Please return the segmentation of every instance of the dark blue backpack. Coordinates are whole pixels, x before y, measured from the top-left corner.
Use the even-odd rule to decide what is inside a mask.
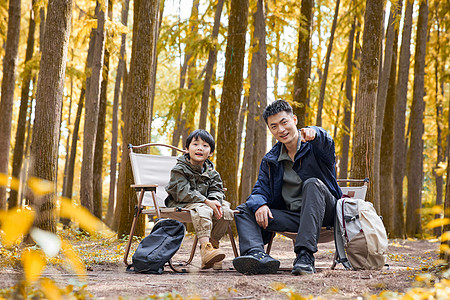
[[[132,264],[127,267],[127,271],[151,274],[162,274],[164,270],[164,265],[170,260],[180,247],[185,234],[185,226],[179,221],[171,219],[162,219],[155,224],[150,234],[141,241],[132,257]]]

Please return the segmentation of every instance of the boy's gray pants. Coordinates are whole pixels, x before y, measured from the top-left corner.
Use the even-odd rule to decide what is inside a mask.
[[[325,184],[317,178],[310,178],[303,183],[302,206],[300,213],[287,210],[271,209],[273,219],[269,218],[268,226],[265,230],[257,224],[254,213],[249,209],[245,203],[236,208],[241,212],[235,215],[235,220],[239,237],[240,255],[246,255],[251,251],[255,250],[264,252],[264,244],[267,244],[273,232],[297,232],[297,237],[295,241],[294,251],[298,254],[303,246],[313,252],[317,252],[317,244],[320,232],[322,226],[333,226],[334,222],[336,199],[329,191]]]

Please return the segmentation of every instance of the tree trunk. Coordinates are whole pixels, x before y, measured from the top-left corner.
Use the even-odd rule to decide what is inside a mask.
[[[120,92],[120,88],[124,70],[124,64],[126,49],[126,34],[122,34],[119,60],[117,69],[114,93],[112,123],[111,157],[110,164],[110,182],[108,202],[108,208],[106,218],[106,223],[111,227],[114,213],[116,198],[116,179],[117,175],[118,135],[118,113]],[[125,0],[122,9],[121,21],[124,26],[127,26],[129,6],[129,0]],[[125,85],[123,85],[123,89],[125,89]]]
[[[322,112],[325,94],[325,89],[327,80],[329,64],[332,49],[333,45],[335,31],[337,23],[337,21],[339,10],[340,0],[337,0],[336,3],[334,16],[331,30],[329,43],[327,47],[327,51],[326,56],[324,72],[321,83],[320,89],[320,93],[318,103],[318,108],[316,121],[316,125],[318,126],[322,126]]]
[[[341,158],[339,162],[339,178],[345,179],[348,178],[348,170],[349,152],[350,144],[351,122],[351,116],[353,101],[353,86],[352,82],[353,68],[353,54],[355,33],[356,23],[356,14],[353,19],[352,25],[351,29],[349,33],[349,40],[347,53],[347,57],[345,89],[345,94],[346,100],[344,106],[344,121],[342,136],[342,141]]]
[[[364,22],[362,53],[359,82],[358,98],[355,108],[355,119],[353,141],[353,151],[352,178],[373,178],[373,153],[375,134],[375,115],[378,79],[378,64],[382,26],[383,6],[383,1],[373,0],[367,0]],[[367,199],[369,201],[373,201],[373,189],[370,187]]]
[[[405,138],[406,111],[407,101],[408,82],[410,63],[410,45],[412,26],[412,20],[413,4],[414,0],[406,0],[406,4],[404,21],[399,59],[399,66],[397,82],[396,99],[394,115],[395,122],[394,127],[394,169],[396,173],[394,177],[394,215],[396,216],[393,221],[393,231],[390,232],[390,237],[395,238],[405,238],[405,233],[404,204],[403,199],[403,181],[405,173],[406,159],[406,154],[405,149],[406,147]]]
[[[447,167],[446,191],[446,193],[444,203],[444,217],[446,218],[450,218],[450,167]],[[440,258],[446,260],[448,265],[449,263],[450,265],[450,255],[448,251],[441,251],[440,256]],[[448,238],[446,241],[442,240],[441,245],[446,245],[446,247],[450,247],[450,241]],[[446,224],[448,225],[444,225],[443,230],[445,232],[449,232],[450,230],[450,224]],[[441,249],[446,249],[442,247]]]
[[[396,79],[398,44],[398,29],[395,29],[395,34],[392,51],[391,66],[388,89],[386,96],[386,103],[384,113],[384,119],[381,138],[381,143],[384,147],[380,147],[380,178],[379,182],[380,200],[380,212],[383,217],[383,221],[387,231],[389,233],[393,231],[393,219],[397,217],[394,213],[394,167],[393,169],[394,158],[392,154],[394,151],[394,128],[395,122],[394,115],[394,111],[396,99]],[[399,9],[401,14],[401,5]],[[402,5],[400,2],[397,4]]]
[[[130,66],[130,71],[127,88],[127,102],[126,106],[127,112],[132,117],[126,119],[125,127],[124,144],[129,144],[138,145],[147,142],[150,136],[149,128],[151,99],[152,77],[156,75],[152,73],[153,55],[153,47],[156,47],[157,40],[155,28],[158,22],[159,0],[146,1],[140,0],[134,1],[134,12],[133,41]],[[119,172],[119,184],[122,183],[123,185],[118,196],[123,198],[118,233],[119,237],[129,234],[134,212],[134,208],[137,202],[136,192],[129,186],[134,183],[131,167],[129,160],[128,152],[124,151],[122,155],[120,172],[122,173],[122,180]],[[137,224],[135,234],[137,236],[144,236],[144,218],[140,218]],[[132,239],[132,235],[128,238]]]
[[[35,26],[36,28],[34,5],[36,0],[32,0],[32,8],[30,11],[30,15],[28,31],[27,45],[25,59],[25,71],[23,76],[20,103],[19,115],[17,123],[17,128],[15,138],[15,143],[13,155],[12,176],[16,178],[23,177],[21,174],[26,175],[22,170],[22,164],[24,156],[24,148],[27,120],[26,122],[29,100],[29,96],[31,77],[32,76],[31,71],[27,66],[27,62],[33,57],[35,38],[34,40]],[[11,189],[9,198],[8,207],[10,209],[18,206],[18,191]]]
[[[223,84],[222,100],[220,106],[217,146],[217,157],[227,159],[221,159],[217,160],[217,171],[221,174],[225,187],[227,187],[227,198],[233,208],[238,204],[237,185],[237,171],[238,161],[236,140],[238,135],[236,126],[241,102],[241,95],[243,84],[243,75],[245,52],[245,39],[248,20],[248,12],[249,4],[248,0],[232,0],[229,19],[228,38],[225,59],[225,72]]]
[[[423,182],[423,135],[424,129],[423,118],[425,103],[423,98],[425,94],[424,85],[425,61],[427,36],[428,10],[428,1],[425,0],[420,3],[417,30],[414,72],[414,78],[413,99],[411,107],[411,112],[409,124],[411,125],[411,129],[410,146],[408,152],[407,161],[408,195],[406,221],[406,229],[408,237],[413,237],[421,233],[421,216],[418,210],[421,206],[421,198]]]
[[[6,39],[5,54],[3,60],[3,75],[1,88],[0,117],[0,173],[8,174],[10,142],[12,125],[12,112],[14,99],[14,95],[18,57],[18,51],[20,32],[21,0],[9,0],[8,17],[8,26]],[[6,187],[0,185],[0,210],[6,209]]]
[[[108,1],[106,0],[103,5],[97,2],[96,12],[97,20],[97,28],[94,32],[95,38],[95,45],[93,53],[93,63],[89,89],[86,90],[85,119],[83,137],[83,155],[80,179],[80,199],[81,205],[88,209],[92,213],[94,213],[93,188],[93,172],[95,141],[97,131],[101,78],[103,66],[103,59],[105,40],[105,17],[108,6]]]
[[[386,39],[386,45],[385,50],[384,63],[380,77],[377,95],[376,114],[375,118],[376,122],[375,135],[374,164],[374,176],[371,180],[372,184],[374,199],[374,203],[380,203],[380,182],[386,183],[380,180],[380,166],[381,138],[383,127],[384,115],[386,104],[386,98],[390,82],[391,68],[393,53],[393,47],[396,36],[398,36],[398,30],[394,29],[398,27],[399,21],[398,17],[401,13],[402,6],[402,2],[397,2],[397,5],[392,5],[390,11]],[[391,206],[388,204],[383,208],[387,209]],[[382,198],[387,201],[387,196]],[[389,213],[385,209],[385,213]],[[380,205],[377,206],[381,209]]]
[[[264,139],[263,132],[266,127],[261,118],[262,115],[261,106],[263,110],[267,101],[267,68],[265,35],[265,20],[264,5],[262,0],[258,0],[257,5],[257,9],[253,15],[254,29],[252,41],[250,74],[250,87],[248,103],[248,111],[246,127],[246,135],[240,187],[240,203],[244,202],[250,194],[255,183],[259,169],[259,164],[256,163],[260,155],[261,144],[266,142]],[[259,106],[257,102],[262,102]]]
[[[98,126],[96,136],[94,153],[93,172],[93,194],[94,214],[98,219],[102,220],[103,186],[103,159],[105,135],[106,119],[107,97],[107,87],[109,79],[109,74],[110,54],[108,48],[104,47],[104,54],[103,67],[101,79],[101,85],[98,118]],[[112,10],[113,4],[111,0],[108,6],[108,17],[112,20]]]
[[[308,84],[310,76],[311,63],[310,54],[311,26],[312,27],[313,10],[314,2],[313,0],[302,0],[299,33],[298,47],[296,67],[294,80],[293,105],[293,110],[298,119],[297,127],[300,128],[305,127],[308,110],[309,101]]]
[[[202,95],[199,126],[200,129],[206,129],[206,123],[208,111],[209,93],[210,95],[211,84],[214,68],[217,58],[217,40],[219,32],[220,26],[220,22],[224,1],[225,0],[218,0],[216,7],[214,21],[213,29],[211,37],[213,45],[213,47],[209,50],[208,59],[206,66],[204,83]]]
[[[56,176],[56,166],[58,154],[58,135],[60,123],[60,113],[62,105],[67,54],[69,40],[72,11],[72,0],[55,0],[48,3],[47,16],[44,39],[41,43],[42,54],[39,74],[37,86],[35,119],[33,129],[33,134],[31,148],[32,169],[31,174],[36,177],[55,182]],[[54,208],[54,195],[50,194],[39,198],[35,198],[35,203],[39,208],[40,213],[37,222],[37,226],[44,230],[56,232],[56,222],[53,210]]]

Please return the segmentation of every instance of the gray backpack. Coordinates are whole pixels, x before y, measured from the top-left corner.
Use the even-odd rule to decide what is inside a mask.
[[[388,241],[386,231],[381,218],[376,212],[372,203],[359,199],[349,198],[342,198],[337,201],[336,207],[335,230],[335,241],[337,257],[337,263],[342,263],[346,269],[352,269],[356,270],[363,269],[380,269],[384,266],[388,247]]]

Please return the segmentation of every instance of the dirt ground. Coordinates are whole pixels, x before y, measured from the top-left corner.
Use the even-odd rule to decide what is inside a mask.
[[[315,254],[317,273],[313,275],[299,276],[291,276],[290,271],[294,257],[292,241],[278,235],[274,240],[271,255],[281,261],[281,268],[288,269],[273,275],[259,275],[245,276],[232,269],[233,252],[229,240],[225,239],[221,244],[227,255],[224,261],[222,271],[206,270],[199,271],[200,259],[198,250],[188,274],[175,273],[167,266],[163,275],[152,275],[128,273],[120,256],[123,252],[124,242],[118,244],[113,242],[72,241],[77,246],[81,257],[87,259],[87,289],[96,299],[143,299],[153,297],[164,299],[172,299],[169,293],[186,299],[196,297],[203,299],[285,299],[298,296],[328,299],[354,299],[378,294],[384,290],[403,292],[412,287],[416,274],[426,272],[437,258],[438,242],[422,240],[391,240],[389,244],[388,267],[384,267],[381,271],[345,271],[341,265],[334,270],[330,269],[334,253],[334,243],[319,244],[319,251]],[[56,264],[45,269],[44,276],[52,279],[61,287],[71,284],[80,286],[76,276],[61,265]],[[15,284],[20,274],[16,267],[0,267],[0,289],[8,288]],[[192,236],[187,236],[181,248],[174,258],[175,261],[187,260],[193,240]],[[137,246],[138,242],[134,242],[133,249]]]

